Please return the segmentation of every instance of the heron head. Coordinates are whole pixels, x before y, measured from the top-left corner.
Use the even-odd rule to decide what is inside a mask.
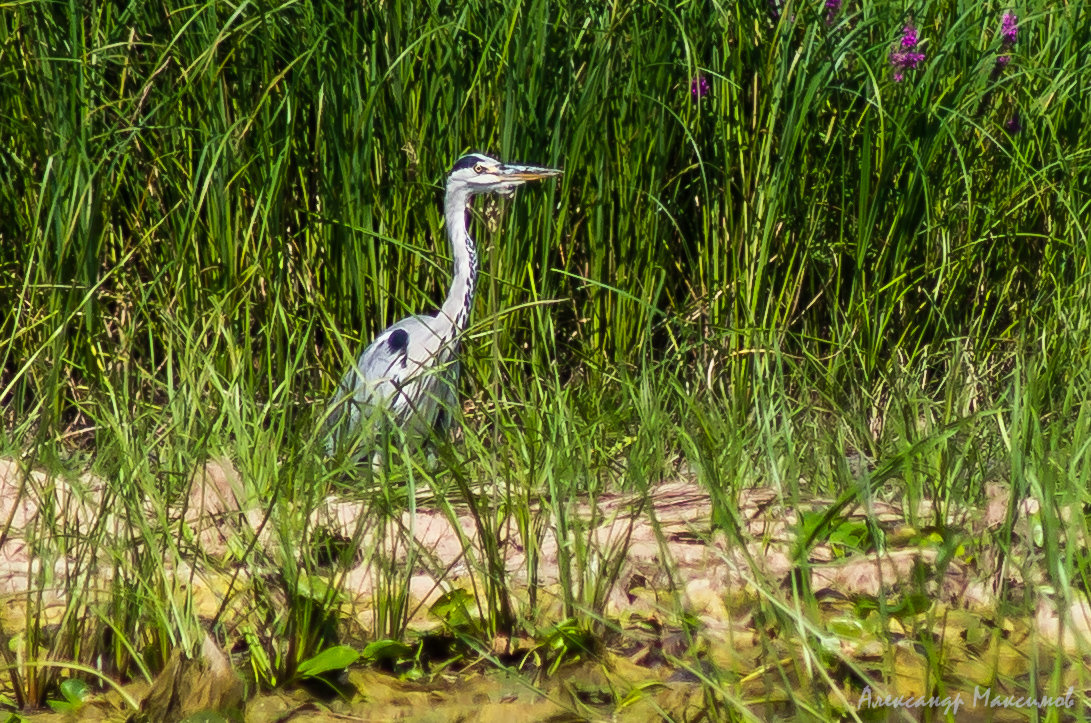
[[[561,175],[562,170],[534,166],[505,163],[481,154],[473,153],[462,157],[454,164],[448,178],[448,189],[464,189],[471,195],[494,192],[507,196],[512,195],[516,187],[530,181]]]

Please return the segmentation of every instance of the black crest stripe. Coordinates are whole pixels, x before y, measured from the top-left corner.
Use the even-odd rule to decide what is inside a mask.
[[[457,160],[451,170],[452,173],[461,170],[471,168],[476,164],[485,161],[482,157],[476,154],[469,154]]]

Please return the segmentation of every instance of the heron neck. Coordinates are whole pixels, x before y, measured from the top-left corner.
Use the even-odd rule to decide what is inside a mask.
[[[476,286],[477,268],[477,255],[474,243],[468,232],[468,215],[470,200],[470,194],[464,191],[448,191],[445,200],[445,213],[446,223],[453,261],[453,270],[451,287],[441,308],[442,315],[452,323],[457,331],[465,328],[473,303]]]

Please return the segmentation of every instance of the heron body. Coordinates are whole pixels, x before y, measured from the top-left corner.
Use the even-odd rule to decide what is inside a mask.
[[[529,181],[559,175],[560,170],[504,163],[480,154],[470,154],[456,161],[448,177],[444,205],[446,227],[453,260],[452,284],[441,307],[433,312],[405,317],[384,330],[364,351],[343,378],[327,416],[327,451],[333,454],[347,449],[357,461],[372,453],[373,462],[382,461],[387,436],[397,426],[409,441],[424,442],[434,434],[445,434],[457,411],[458,354],[461,332],[465,329],[473,305],[477,274],[477,250],[468,231],[468,211],[473,195],[493,192],[511,196],[517,186]]]

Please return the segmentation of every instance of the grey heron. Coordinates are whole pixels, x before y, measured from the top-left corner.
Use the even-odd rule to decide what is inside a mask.
[[[474,152],[457,160],[447,178],[444,211],[453,264],[451,286],[441,307],[431,312],[409,316],[394,323],[376,337],[342,379],[327,416],[327,453],[332,454],[347,450],[357,462],[371,452],[373,465],[385,458],[385,438],[396,424],[410,441],[427,441],[432,433],[445,434],[457,407],[458,355],[461,332],[465,329],[473,305],[477,273],[477,252],[468,230],[468,214],[472,197],[488,192],[511,196],[516,187],[526,182],[561,175],[560,169],[504,163]]]

